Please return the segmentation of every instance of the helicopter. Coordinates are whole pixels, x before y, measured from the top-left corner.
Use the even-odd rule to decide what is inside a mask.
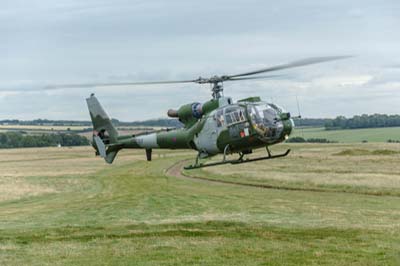
[[[223,96],[223,83],[227,82],[270,78],[275,76],[263,76],[259,74],[347,58],[351,56],[327,56],[310,58],[239,74],[215,76],[208,78],[201,77],[191,80],[183,80],[113,83],[69,85],[64,87],[85,87],[129,85],[168,84],[186,83],[211,84],[212,99],[204,103],[194,102],[183,105],[179,108],[168,110],[167,115],[171,118],[177,119],[183,124],[183,128],[161,130],[148,133],[129,135],[120,135],[96,97],[93,93],[86,99],[93,127],[93,140],[92,144],[96,155],[104,158],[107,163],[112,164],[118,152],[122,149],[144,149],[147,161],[152,161],[152,149],[189,149],[197,151],[197,155],[193,164],[184,167],[186,170],[225,164],[239,164],[285,157],[290,153],[290,149],[283,153],[273,155],[270,150],[270,146],[283,142],[288,139],[295,126],[291,114],[276,104],[263,101],[257,96],[241,99],[235,102],[229,97]],[[255,158],[244,158],[258,148],[266,148],[266,156]],[[223,155],[222,161],[205,163],[201,161],[219,154]],[[227,159],[227,155],[238,154],[238,159]]]

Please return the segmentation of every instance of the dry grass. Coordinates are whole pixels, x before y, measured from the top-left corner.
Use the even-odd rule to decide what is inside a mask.
[[[94,151],[92,147],[86,146],[84,147],[63,147],[59,148],[55,147],[47,148],[6,149],[0,150],[0,160],[1,172],[0,177],[23,177],[48,176],[80,175],[93,173],[109,166],[100,158],[94,156]],[[144,151],[136,150],[134,151],[123,151],[118,154],[118,160],[114,161],[116,165],[130,161],[145,160]]]
[[[24,197],[36,196],[47,193],[54,193],[57,191],[53,188],[42,185],[38,185],[32,184],[28,182],[23,178],[6,178],[2,177],[4,178],[0,178],[0,201],[15,200]]]
[[[78,147],[74,148],[38,148],[16,149],[4,149],[0,150],[0,165],[1,169],[0,178],[0,201],[13,200],[19,199],[23,197],[29,197],[36,196],[48,193],[57,193],[58,189],[53,186],[51,182],[41,182],[41,178],[45,177],[70,176],[91,173],[97,170],[101,165],[101,161],[94,158],[93,153],[89,147]],[[73,185],[71,180],[68,180],[69,185]]]
[[[76,177],[91,174],[103,170],[130,162],[141,161],[145,161],[145,155],[143,150],[124,150],[119,153],[116,160],[112,166],[105,163],[103,159],[94,156],[94,151],[92,147],[88,147],[36,148],[14,149],[0,149],[0,165],[1,169],[0,176],[0,201],[21,199],[23,197],[28,197],[41,195],[47,193],[56,193],[60,190],[54,187],[51,182],[40,182],[40,178],[72,177]],[[161,151],[154,154],[154,158],[173,156],[178,152]],[[79,185],[78,179],[69,179],[64,182],[64,186]]]
[[[61,148],[36,148],[18,149],[0,150],[0,165],[2,169],[0,177],[21,177],[44,176],[56,176],[89,173],[95,171],[101,165],[101,161],[94,159],[92,147],[82,147],[70,148],[65,147]]]

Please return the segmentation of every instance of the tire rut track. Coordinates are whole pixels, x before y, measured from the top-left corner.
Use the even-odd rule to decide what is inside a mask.
[[[164,171],[166,176],[175,177],[181,179],[188,179],[196,181],[205,182],[217,183],[222,184],[233,185],[245,187],[249,187],[267,189],[281,190],[290,191],[311,192],[324,193],[343,193],[364,195],[373,196],[379,196],[400,197],[399,195],[385,194],[380,192],[356,191],[334,190],[323,189],[315,188],[298,188],[294,187],[278,186],[263,184],[256,184],[240,182],[225,180],[221,180],[204,177],[196,176],[191,176],[183,173],[182,171],[183,167],[187,160],[182,160],[184,161],[179,161]]]

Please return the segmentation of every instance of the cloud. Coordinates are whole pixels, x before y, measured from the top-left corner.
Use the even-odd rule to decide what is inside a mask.
[[[33,1],[4,1],[0,14],[0,33],[3,37],[0,49],[0,118],[21,118],[88,119],[84,100],[92,91],[96,93],[112,115],[123,120],[134,120],[165,116],[165,110],[193,101],[206,101],[210,96],[209,86],[201,86],[196,84],[141,87],[116,87],[112,88],[41,90],[50,84],[188,79],[241,72],[312,56],[355,54],[360,56],[352,59],[284,71],[284,77],[273,80],[225,83],[225,93],[235,99],[244,98],[250,95],[259,95],[268,100],[272,99],[290,110],[296,110],[295,95],[299,97],[304,106],[304,115],[316,117],[325,116],[348,115],[372,111],[398,113],[397,93],[400,36],[398,30],[400,23],[400,2],[393,0],[378,3],[372,0],[339,1],[322,1],[314,0],[299,2],[285,0],[277,2],[255,0],[245,1],[204,1],[200,2],[173,0],[169,1],[119,0],[111,2],[100,0],[79,1],[75,0],[62,1],[37,0]]]
[[[367,83],[373,79],[373,76],[367,75],[359,75],[357,76],[338,76],[328,77],[318,78],[311,81],[312,84],[316,86],[328,88],[337,87],[355,87],[367,84]]]

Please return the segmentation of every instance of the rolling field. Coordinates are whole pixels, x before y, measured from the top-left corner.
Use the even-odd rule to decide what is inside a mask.
[[[181,161],[193,156],[194,152],[163,151],[155,152],[152,163],[145,162],[144,151],[123,151],[111,167],[95,157],[90,147],[0,150],[0,265],[400,265],[400,144],[367,143],[363,144],[296,144],[276,146],[272,149],[275,153],[291,147],[292,153],[286,158],[239,165],[228,165],[183,172],[193,177],[177,176],[168,170]]]
[[[295,128],[295,130],[291,137],[302,137],[306,139],[311,138],[324,138],[333,141],[344,143],[360,143],[364,141],[373,142],[386,142],[390,139],[400,141],[400,127],[376,128],[357,129],[339,130],[326,130],[321,127],[312,127],[308,128]]]

